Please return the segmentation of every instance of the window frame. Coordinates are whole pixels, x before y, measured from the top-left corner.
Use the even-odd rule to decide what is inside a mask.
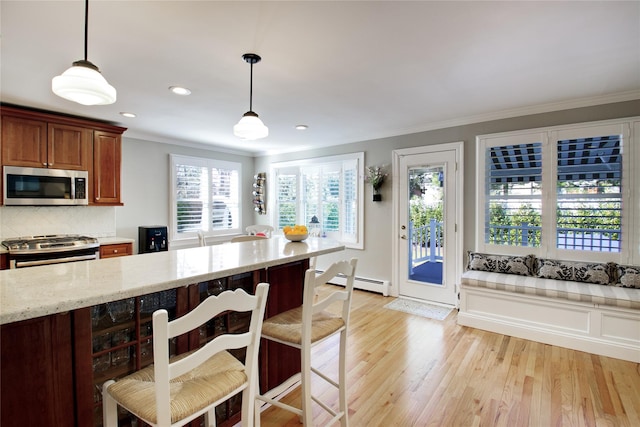
[[[321,157],[274,163],[270,164],[270,174],[273,178],[268,180],[269,192],[269,200],[272,224],[278,224],[278,181],[277,177],[279,172],[296,175],[297,180],[296,189],[297,194],[295,203],[296,217],[296,224],[308,225],[304,217],[305,210],[303,206],[305,199],[302,194],[303,189],[302,178],[304,168],[310,168],[334,167],[340,163],[340,175],[341,189],[344,182],[344,172],[346,164],[355,162],[356,178],[355,177],[357,210],[356,215],[355,238],[347,239],[344,235],[344,224],[340,224],[340,232],[328,232],[326,236],[342,242],[347,248],[364,249],[364,186],[362,177],[364,176],[364,152],[358,152],[341,155]],[[341,192],[340,197],[340,212],[345,213],[345,200]]]
[[[170,189],[169,200],[170,222],[171,223],[169,241],[183,241],[192,240],[198,237],[198,231],[190,231],[178,233],[177,220],[177,180],[176,165],[180,164],[199,167],[205,167],[209,169],[228,169],[237,171],[238,179],[237,192],[236,196],[238,201],[238,217],[236,221],[237,227],[221,229],[210,229],[203,232],[205,236],[217,236],[232,235],[241,233],[242,227],[243,196],[242,187],[242,164],[238,162],[192,156],[188,156],[175,154],[170,154]],[[208,194],[209,202],[211,202],[211,194]],[[210,183],[206,186],[210,191]]]
[[[500,133],[476,136],[476,172],[477,176],[476,193],[476,241],[475,250],[489,253],[523,255],[533,254],[540,257],[591,262],[604,262],[609,261],[624,264],[640,264],[640,233],[636,229],[640,224],[636,223],[640,214],[640,185],[632,185],[640,178],[638,172],[632,170],[631,165],[640,163],[640,117],[592,122]],[[557,193],[557,141],[609,135],[622,134],[621,142],[622,164],[622,177],[621,252],[610,252],[567,249],[558,249],[556,243],[557,225],[556,221]],[[485,209],[487,198],[488,185],[486,178],[486,153],[488,149],[495,146],[520,144],[542,142],[542,192],[541,243],[539,247],[491,244],[485,242],[485,221],[487,213]]]

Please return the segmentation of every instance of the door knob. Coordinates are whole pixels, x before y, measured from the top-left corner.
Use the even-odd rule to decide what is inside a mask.
[[[407,240],[407,236],[405,235],[401,235],[401,237],[400,235],[401,239]]]

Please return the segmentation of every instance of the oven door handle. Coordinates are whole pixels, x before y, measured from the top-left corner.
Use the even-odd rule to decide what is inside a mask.
[[[89,255],[82,255],[51,259],[42,260],[24,261],[15,260],[15,268],[28,267],[42,265],[46,265],[78,261],[91,260],[95,260],[99,257],[95,254],[91,254]]]

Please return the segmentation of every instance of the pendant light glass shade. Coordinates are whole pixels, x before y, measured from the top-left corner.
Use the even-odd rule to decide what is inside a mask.
[[[254,140],[263,138],[268,136],[269,131],[257,114],[250,110],[249,112],[245,113],[238,123],[233,127],[234,135],[244,140]]]
[[[100,72],[97,66],[87,60],[88,40],[88,0],[85,0],[84,55],[84,59],[73,62],[72,66],[60,75],[52,78],[52,91],[57,95],[68,100],[84,105],[105,105],[114,103],[116,100],[116,89],[107,82]]]
[[[116,89],[108,83],[96,67],[90,61],[75,61],[72,66],[61,75],[57,76],[52,79],[52,91],[58,96],[83,105],[105,105],[114,103],[116,100]]]
[[[254,140],[263,138],[268,136],[269,133],[268,128],[254,111],[252,111],[252,93],[253,71],[253,64],[258,63],[261,59],[261,57],[252,53],[247,53],[242,56],[244,61],[250,64],[251,68],[250,81],[250,100],[249,111],[245,113],[238,123],[233,128],[234,135],[244,140]]]

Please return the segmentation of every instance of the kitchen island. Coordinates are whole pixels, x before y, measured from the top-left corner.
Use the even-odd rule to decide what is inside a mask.
[[[301,304],[303,276],[311,257],[343,250],[344,246],[331,240],[311,238],[294,244],[281,237],[255,241],[234,243],[123,257],[4,271],[0,272],[0,323],[2,327],[2,393],[2,426],[19,425],[99,425],[100,396],[94,388],[110,375],[123,375],[153,360],[145,352],[151,338],[149,311],[143,308],[143,301],[172,301],[171,309],[176,317],[186,313],[219,286],[228,289],[241,287],[250,291],[260,282],[270,282],[267,317]],[[271,388],[299,367],[299,355],[288,353],[280,347],[263,344],[261,351],[261,388]],[[176,353],[187,351],[215,334],[215,327],[178,340],[175,346]],[[131,317],[119,323],[104,314],[107,309],[132,300]],[[221,425],[231,425],[237,417],[230,403],[220,411]],[[231,330],[241,323],[235,319],[222,319],[221,324]],[[100,363],[104,357],[108,358],[106,371],[101,372]],[[109,336],[108,346],[100,347],[101,336]],[[115,361],[115,356],[124,352],[126,356]]]

